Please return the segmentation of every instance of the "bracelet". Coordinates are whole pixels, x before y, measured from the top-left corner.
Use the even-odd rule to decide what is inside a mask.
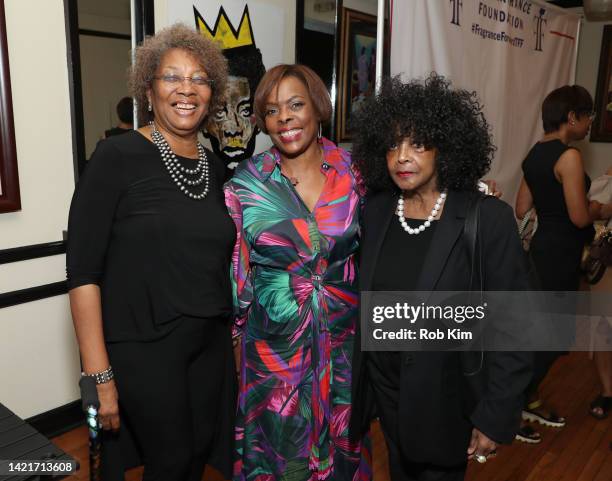
[[[97,373],[87,374],[83,372],[81,374],[82,377],[90,377],[94,378],[96,385],[103,384],[110,382],[114,377],[114,373],[111,365],[106,369]]]

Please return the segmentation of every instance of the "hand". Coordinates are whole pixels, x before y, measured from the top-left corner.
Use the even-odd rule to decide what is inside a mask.
[[[100,404],[100,408],[98,412],[99,419],[104,430],[111,430],[116,431],[120,428],[120,423],[118,403],[118,394],[114,380],[109,381],[111,382],[96,385]]]
[[[600,209],[600,215],[603,220],[607,220],[611,218],[612,216],[612,203],[606,203],[608,204],[603,204]]]
[[[497,198],[501,197],[503,193],[501,191],[497,190],[497,186],[496,181],[492,180],[483,180],[484,183],[488,186],[488,190],[489,194],[487,195],[491,195]]]
[[[474,458],[476,454],[481,455],[488,456],[496,450],[497,444],[477,429],[473,427],[470,443],[467,451],[468,459]]]

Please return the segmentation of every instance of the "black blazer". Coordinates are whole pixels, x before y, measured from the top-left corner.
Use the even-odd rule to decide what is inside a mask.
[[[455,465],[464,463],[473,425],[497,443],[511,443],[519,425],[525,390],[532,377],[532,354],[525,352],[486,352],[484,367],[475,378],[468,379],[463,373],[472,370],[464,367],[470,360],[470,354],[454,352],[402,352],[401,357],[399,424],[399,446],[406,460],[442,465]],[[470,264],[462,234],[471,194],[450,190],[417,284],[417,291],[469,291]],[[523,254],[512,209],[499,199],[487,198],[481,203],[479,240],[482,253],[484,290],[529,290]],[[360,290],[365,291],[371,289],[377,261],[389,224],[395,217],[397,193],[381,192],[367,198],[363,216],[360,271]],[[350,431],[353,439],[360,437],[368,430],[374,407],[373,395],[365,363],[367,353],[361,351],[360,328],[358,324],[354,346],[352,395],[353,403]]]

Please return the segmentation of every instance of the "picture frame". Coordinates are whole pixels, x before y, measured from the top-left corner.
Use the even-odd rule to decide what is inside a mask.
[[[0,0],[0,213],[12,212],[20,210],[21,206],[17,160],[15,138],[9,65],[4,0]]]
[[[595,118],[591,127],[590,142],[612,142],[612,25],[606,25],[603,32],[599,66],[598,77],[596,87],[594,112],[595,110]]]
[[[375,86],[376,40],[376,16],[342,7],[342,13],[340,47],[338,94],[338,110],[336,131],[338,142],[347,142],[351,140],[350,125],[350,114],[366,98],[374,93]]]

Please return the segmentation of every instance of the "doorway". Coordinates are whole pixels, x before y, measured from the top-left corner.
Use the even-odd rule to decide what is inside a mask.
[[[147,36],[154,33],[154,11],[153,0],[106,0],[102,3],[98,0],[64,0],[67,30],[69,66],[75,181],[82,173],[98,142],[104,137],[106,132],[119,124],[117,105],[122,98],[128,96],[127,81],[127,74],[131,61],[131,50]]]

